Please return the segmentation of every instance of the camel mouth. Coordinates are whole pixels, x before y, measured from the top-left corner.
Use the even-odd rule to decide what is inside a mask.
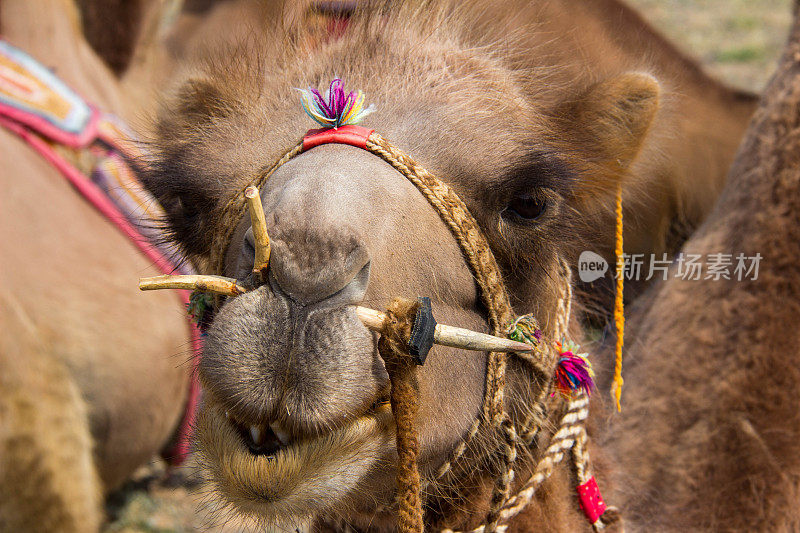
[[[249,451],[252,455],[261,456],[274,457],[277,452],[293,443],[293,437],[277,422],[251,424],[249,425],[232,418],[227,410],[225,414],[237,430],[240,436],[245,443]]]
[[[208,477],[222,501],[241,513],[263,522],[282,526],[302,521],[345,505],[360,483],[382,465],[393,452],[394,422],[390,406],[384,396],[380,396],[367,411],[336,428],[316,434],[295,435],[276,422],[237,420],[210,396],[206,400],[197,420],[197,441],[200,458]]]
[[[282,450],[307,437],[303,437],[293,434],[291,430],[278,421],[264,421],[253,423],[248,423],[238,419],[226,410],[225,417],[236,430],[251,455],[258,456],[264,456],[269,459],[273,459]],[[361,417],[376,417],[387,410],[391,410],[389,397],[386,393],[379,396]],[[321,434],[311,438],[322,438],[325,434]]]

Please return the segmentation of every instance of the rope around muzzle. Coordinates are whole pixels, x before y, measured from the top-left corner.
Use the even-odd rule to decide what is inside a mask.
[[[458,243],[478,285],[492,334],[505,337],[515,317],[499,268],[486,238],[465,204],[451,188],[373,130],[353,126],[339,128],[340,139],[323,141],[350,144],[367,150],[384,160],[414,184],[437,212]],[[417,461],[419,446],[414,423],[419,406],[416,364],[408,353],[408,340],[416,307],[407,300],[395,300],[387,311],[388,319],[378,345],[378,350],[386,365],[391,384],[390,400],[397,427],[399,527],[403,533],[424,531],[420,483]],[[526,483],[527,491],[512,497],[511,493],[517,449],[539,431],[528,423],[541,426],[543,419],[538,416],[530,417],[517,431],[505,408],[506,353],[492,352],[488,354],[482,416],[478,418],[436,477],[440,479],[452,471],[452,465],[464,455],[468,444],[483,424],[493,428],[502,438],[503,445],[500,451],[501,475],[495,483],[485,524],[474,530],[481,533],[504,530],[500,524],[510,519],[532,500],[534,491],[552,473],[552,467],[532,486]],[[226,203],[216,215],[219,230],[214,234],[208,267],[211,273],[223,273],[226,252],[236,228],[246,212],[244,192],[249,185],[260,189],[278,168],[307,149],[321,143],[305,145],[311,136],[331,135],[329,131],[311,133],[285,153],[271,166],[262,171]],[[547,384],[537,396],[534,411],[544,413],[543,405],[551,386],[559,355],[549,342],[540,342],[533,354],[518,354]],[[567,285],[558,305],[565,314],[557,328],[557,335],[565,335],[571,296],[569,267],[566,267]],[[549,447],[567,451],[576,443],[570,433],[556,432]],[[581,454],[581,461],[588,461],[588,454]]]

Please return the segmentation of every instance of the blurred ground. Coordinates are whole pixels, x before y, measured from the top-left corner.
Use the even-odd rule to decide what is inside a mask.
[[[198,531],[213,533],[234,533],[254,531],[243,522],[227,514],[217,512],[207,498],[207,494],[200,479],[198,467],[189,459],[185,465],[169,471],[162,460],[154,459],[152,463],[141,467],[127,483],[106,501],[106,511],[110,520],[103,533],[186,533]]]
[[[689,55],[701,61],[711,73],[738,87],[759,91],[763,88],[774,67],[785,40],[791,16],[791,0],[627,0],[634,7]],[[131,481],[109,499],[106,508],[111,520],[104,533],[180,533],[198,531],[218,533],[231,533],[248,530],[230,517],[210,515],[204,503],[205,495],[191,465],[168,475],[162,462],[155,461],[140,469]]]
[[[683,50],[706,65],[709,72],[739,87],[759,91],[763,88],[774,66],[786,38],[791,15],[791,0],[626,0]]]

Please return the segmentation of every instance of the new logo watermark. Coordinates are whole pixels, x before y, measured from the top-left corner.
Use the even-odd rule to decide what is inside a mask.
[[[590,283],[598,279],[603,277],[608,270],[609,266],[607,261],[603,257],[596,253],[591,251],[584,251],[579,255],[578,270],[580,280],[585,283]]]
[[[753,281],[758,279],[759,267],[762,257],[759,252],[752,256],[743,254],[723,253],[695,254],[681,252],[671,260],[666,253],[659,258],[654,254],[625,254],[620,258],[623,263],[623,275],[625,280],[644,280],[677,278],[684,280],[722,280]],[[590,283],[604,277],[609,268],[608,262],[600,255],[591,251],[584,251],[579,255],[578,266],[579,278],[585,283]],[[618,277],[616,267],[610,275],[614,278]]]

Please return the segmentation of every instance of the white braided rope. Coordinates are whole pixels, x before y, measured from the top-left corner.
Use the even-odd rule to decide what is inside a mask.
[[[583,484],[589,480],[592,476],[590,469],[588,454],[586,449],[588,440],[588,435],[583,427],[583,431],[576,437],[575,444],[572,449],[576,471],[576,477],[580,485]]]
[[[439,480],[452,471],[453,463],[459,459],[465,452],[469,444],[476,434],[477,434],[481,424],[481,418],[477,417],[473,422],[467,434],[452,451],[448,459],[444,464],[440,466],[435,475],[435,480]]]
[[[572,273],[570,267],[563,259],[559,259],[560,275],[562,281],[559,285],[560,293],[557,302],[557,310],[555,328],[557,341],[568,336],[568,332],[571,315],[572,293]]]
[[[509,520],[518,514],[531,502],[536,491],[543,482],[551,476],[555,468],[564,458],[585,431],[583,423],[588,416],[588,398],[584,393],[570,402],[566,414],[562,417],[559,429],[552,437],[551,442],[544,455],[537,465],[533,475],[514,496],[507,501],[501,514],[503,522]]]
[[[581,394],[569,403],[566,413],[561,418],[558,431],[554,434],[548,447],[530,479],[525,483],[517,493],[506,501],[501,512],[499,522],[506,523],[520,513],[532,500],[537,489],[550,477],[557,466],[571,450],[577,441],[585,442],[585,429],[583,424],[588,416],[588,398],[585,394]],[[476,528],[466,531],[460,531],[449,529],[443,529],[440,533],[486,533],[489,529],[484,524]],[[495,531],[505,531],[508,525],[499,525]]]
[[[531,446],[534,440],[541,430],[543,423],[547,416],[547,411],[543,402],[537,402],[537,404],[532,407],[521,427],[519,434],[523,444],[526,446]]]
[[[577,441],[585,446],[586,438],[584,422],[588,416],[588,396],[582,392],[568,404],[566,412],[561,418],[559,426],[542,458],[536,466],[534,473],[516,494],[503,502],[499,517],[494,523],[481,525],[467,532],[443,529],[441,533],[480,533],[503,532],[509,527],[503,524],[517,515],[531,502],[539,486],[552,475],[555,468],[574,447]],[[567,338],[571,315],[572,285],[572,274],[568,264],[561,258],[559,264],[559,272],[561,280],[556,306],[555,331],[557,339]],[[523,443],[531,442],[540,428],[533,429],[528,426],[533,422],[539,422],[537,414],[542,414],[540,409],[532,411],[525,421],[518,434]],[[580,460],[581,464],[576,465],[581,477],[586,473],[588,459],[582,446],[575,457],[576,461]],[[513,480],[514,472],[510,465],[508,470],[503,475],[503,481]],[[579,478],[581,483],[586,480]]]
[[[496,482],[493,492],[491,505],[489,514],[487,516],[487,522],[485,530],[488,533],[495,533],[498,529],[500,522],[500,517],[502,509],[508,500],[515,474],[514,467],[517,456],[517,445],[519,438],[513,423],[505,412],[501,428],[504,440],[504,454],[503,459],[505,467],[505,471]]]

